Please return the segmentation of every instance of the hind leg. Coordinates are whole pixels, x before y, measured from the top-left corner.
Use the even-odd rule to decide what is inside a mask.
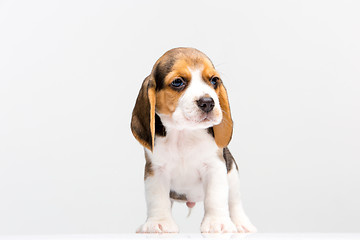
[[[229,208],[230,216],[232,221],[236,227],[238,232],[256,232],[257,230],[255,226],[251,223],[249,219],[245,213],[243,209],[241,200],[240,195],[240,187],[239,176],[238,171],[234,168],[233,167],[228,174],[229,190]]]

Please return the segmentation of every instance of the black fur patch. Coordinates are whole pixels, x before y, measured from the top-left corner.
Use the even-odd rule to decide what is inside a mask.
[[[166,135],[166,130],[161,121],[160,117],[156,114],[155,115],[155,133],[158,137],[159,136],[165,137]]]
[[[171,199],[183,201],[187,201],[186,195],[184,194],[179,194],[174,191],[171,190],[169,195]]]
[[[211,127],[207,129],[207,131],[210,135],[214,137],[214,134],[213,127]]]
[[[170,58],[165,61],[161,62],[156,66],[155,71],[156,90],[157,91],[158,91],[164,88],[164,80],[167,75],[172,71],[172,68],[175,62],[175,58],[170,56]]]
[[[234,158],[231,153],[227,147],[226,147],[224,148],[223,149],[223,155],[225,162],[227,170],[227,172],[231,172],[230,171],[232,168],[234,163],[238,171],[238,167]]]

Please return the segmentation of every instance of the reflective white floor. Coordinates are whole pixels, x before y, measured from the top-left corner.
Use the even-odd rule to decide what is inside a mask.
[[[0,236],[0,240],[71,240],[95,240],[99,239],[103,240],[130,239],[177,239],[228,239],[251,240],[326,240],[360,240],[360,233],[289,233],[273,233],[269,234],[263,233],[257,233],[253,234],[209,234],[205,235],[199,234],[109,234],[87,235],[26,235]]]

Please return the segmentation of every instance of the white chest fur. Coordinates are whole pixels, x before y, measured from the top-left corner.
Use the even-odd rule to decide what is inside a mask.
[[[180,194],[185,194],[188,201],[203,201],[204,195],[201,175],[206,171],[209,164],[213,161],[220,161],[218,154],[219,150],[212,136],[208,133],[206,129],[199,129],[197,130],[168,130],[166,136],[156,138],[155,145],[153,153],[147,152],[151,157],[153,171],[155,172],[159,171],[170,179],[170,189]]]

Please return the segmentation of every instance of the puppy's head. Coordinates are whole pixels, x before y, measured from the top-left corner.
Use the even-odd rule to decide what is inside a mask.
[[[191,129],[208,128],[212,127],[216,144],[222,148],[228,145],[231,139],[232,133],[232,122],[226,90],[218,73],[209,58],[201,52],[192,48],[175,48],[165,53],[155,64],[150,75],[144,81],[139,93],[133,112],[131,126],[132,131],[136,139],[145,147],[152,150],[154,146],[155,130],[155,126],[160,124],[169,129]]]

